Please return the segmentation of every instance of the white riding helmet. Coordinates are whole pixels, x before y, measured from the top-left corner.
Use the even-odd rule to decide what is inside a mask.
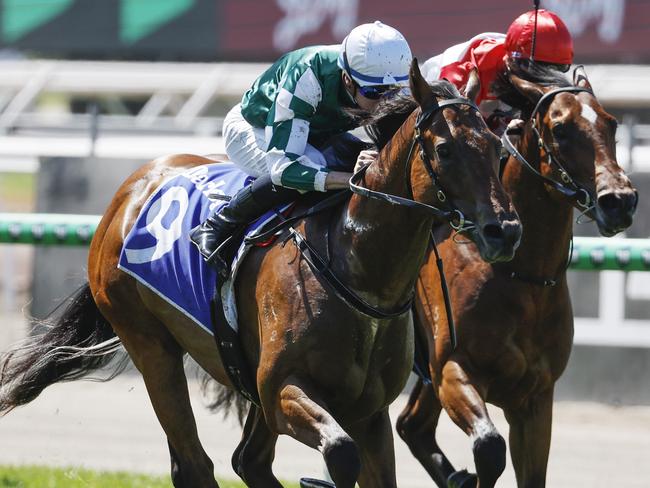
[[[409,69],[412,58],[411,50],[406,40],[399,31],[379,21],[373,23],[363,24],[354,28],[344,40],[341,46],[338,62],[338,66],[345,71],[361,86],[392,85],[399,85],[404,86],[408,84]]]

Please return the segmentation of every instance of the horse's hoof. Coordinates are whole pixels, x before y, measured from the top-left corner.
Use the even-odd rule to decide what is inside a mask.
[[[453,472],[447,479],[447,488],[475,488],[477,485],[477,475],[467,472],[467,470],[462,470]]]
[[[300,488],[336,488],[334,484],[329,482],[310,478],[300,478]]]

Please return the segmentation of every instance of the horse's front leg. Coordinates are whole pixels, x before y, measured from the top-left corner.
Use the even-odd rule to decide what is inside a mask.
[[[337,488],[354,488],[360,473],[361,463],[358,449],[354,441],[343,429],[328,410],[323,400],[307,382],[294,377],[290,377],[282,383],[276,403],[263,404],[267,418],[272,419],[279,433],[283,433],[291,436],[300,442],[321,452],[330,475]]]
[[[232,465],[234,470],[250,488],[283,488],[272,472],[272,463],[274,458],[276,441],[278,436],[270,431],[263,416],[261,409],[251,404],[242,435],[242,438],[232,457]]]
[[[348,429],[359,447],[361,456],[361,471],[358,481],[359,488],[392,488],[397,486],[396,479],[394,445],[391,424],[387,407],[364,421],[354,424]]]
[[[552,388],[530,399],[526,406],[505,410],[505,414],[510,427],[509,439],[511,452],[511,457],[517,480],[517,487],[522,488],[540,488],[545,486],[546,473],[551,440],[552,420],[553,390]]]
[[[408,446],[414,456],[421,464],[439,487],[447,487],[447,479],[455,470],[438,445],[436,439],[436,430],[442,407],[431,385],[425,384],[419,378],[412,390],[407,403],[396,423],[396,431]]]
[[[479,391],[478,383],[456,360],[450,359],[443,368],[441,385],[439,389],[439,397],[443,406],[453,421],[471,438],[473,443],[472,447],[478,479],[478,488],[492,488],[505,468],[506,443],[502,436],[497,431],[488,414],[484,398]]]

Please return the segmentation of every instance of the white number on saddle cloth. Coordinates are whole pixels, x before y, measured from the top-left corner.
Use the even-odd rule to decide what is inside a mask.
[[[152,205],[147,212],[146,217],[146,230],[157,239],[155,246],[142,249],[125,249],[125,255],[129,263],[136,264],[140,264],[157,260],[170,251],[171,251],[175,242],[182,234],[182,223],[188,208],[189,200],[188,194],[186,189],[180,186],[175,186],[170,188],[163,194],[159,200]],[[162,222],[174,203],[178,204],[178,211],[173,220],[165,227]]]

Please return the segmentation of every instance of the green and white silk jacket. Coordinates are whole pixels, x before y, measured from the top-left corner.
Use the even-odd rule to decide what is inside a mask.
[[[330,137],[353,128],[357,125],[344,111],[344,107],[353,107],[353,100],[344,87],[341,77],[341,70],[337,64],[339,45],[308,47],[290,52],[283,56],[259,77],[243,97],[241,107],[243,117],[254,127],[265,128],[267,147],[267,156],[273,182],[282,186],[305,191],[314,190],[324,191],[325,178],[328,170],[316,164],[304,155],[307,142],[318,148]]]

